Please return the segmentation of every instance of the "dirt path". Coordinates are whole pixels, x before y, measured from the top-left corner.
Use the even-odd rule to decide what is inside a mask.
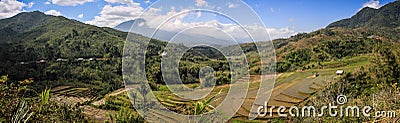
[[[126,92],[126,88],[122,88],[117,90],[116,90],[106,95],[105,97],[107,96],[112,97],[112,96],[116,96],[125,92]],[[105,98],[104,98],[101,99],[92,103],[93,105],[98,106],[105,104],[105,100],[106,102]]]

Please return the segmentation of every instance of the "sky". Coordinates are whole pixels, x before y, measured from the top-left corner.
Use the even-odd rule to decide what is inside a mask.
[[[227,13],[238,18],[247,18],[245,19],[240,19],[242,24],[248,29],[252,29],[255,31],[259,29],[267,29],[273,39],[280,38],[284,38],[302,32],[311,32],[325,27],[330,23],[346,18],[348,18],[355,14],[364,7],[378,8],[386,4],[396,0],[241,0],[226,0],[231,2],[213,2],[216,0],[181,0],[178,2],[169,2],[169,0],[161,0],[166,2],[156,2],[156,0],[16,0],[0,0],[0,19],[11,17],[21,12],[28,12],[38,10],[49,15],[62,16],[80,21],[84,23],[90,24],[102,27],[114,27],[122,22],[135,19],[145,11],[149,15],[148,19],[163,21],[170,15],[192,9],[200,9],[223,10]],[[192,12],[176,19],[171,23],[178,23],[184,26],[179,26],[173,25],[164,27],[167,31],[178,31],[192,26],[213,25],[221,26],[221,30],[230,31],[235,35],[234,31],[238,29],[238,25],[232,24],[231,20],[220,17],[202,12]],[[253,19],[247,19],[254,14],[250,10],[254,11],[258,15],[260,20],[252,18]],[[262,27],[251,25],[255,23],[260,24],[259,20],[266,27]],[[148,25],[152,25],[149,21]]]

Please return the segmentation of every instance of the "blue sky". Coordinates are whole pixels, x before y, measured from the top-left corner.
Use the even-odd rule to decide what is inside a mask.
[[[278,37],[283,37],[300,32],[310,32],[324,27],[328,24],[338,20],[350,17],[356,13],[362,8],[367,6],[377,8],[395,0],[315,0],[242,0],[246,3],[258,14],[265,25],[268,28],[284,31],[289,31],[284,34],[275,36]],[[112,21],[116,23],[107,22],[108,20],[113,19],[121,21],[126,20],[130,18],[119,17],[111,17],[112,14],[118,14],[118,10],[128,9],[131,11],[138,11],[138,13],[150,6],[155,1],[153,0],[82,0],[20,0],[16,1],[10,0],[0,0],[0,18],[5,18],[23,11],[33,11],[38,10],[43,12],[47,12],[47,14],[60,15],[83,22],[99,26],[115,26],[118,21]],[[195,4],[207,4],[208,0],[196,0]],[[125,6],[123,5],[131,7],[129,8],[116,8],[119,6]],[[129,16],[139,15],[137,13],[128,15]]]

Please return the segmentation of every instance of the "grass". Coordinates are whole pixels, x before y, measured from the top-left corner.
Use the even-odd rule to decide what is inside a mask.
[[[316,80],[326,79],[328,77],[332,77],[336,76],[335,73],[337,69],[345,70],[345,72],[352,72],[355,68],[366,65],[371,62],[369,61],[370,55],[362,55],[364,56],[359,56],[351,58],[347,58],[340,60],[326,62],[322,62],[323,68],[319,69],[311,69],[303,71],[291,72],[283,73],[278,77],[276,79],[275,86],[285,83],[300,82],[306,79],[310,79],[314,72],[317,72],[320,76],[311,80],[317,79]],[[175,107],[186,107],[194,104],[199,106],[194,108],[194,109],[198,108],[197,112],[193,112],[196,114],[199,113],[204,112],[204,104],[202,108],[199,102],[195,101],[186,100],[178,97],[172,93],[166,85],[159,85],[159,91],[152,91],[152,92],[164,106],[177,110],[177,109],[187,113],[187,109],[177,108]],[[126,93],[124,93],[110,98],[107,100],[114,103],[108,105],[120,109],[132,104]],[[219,92],[222,92],[221,96],[225,94],[229,91],[229,86],[216,86],[210,95],[213,95]],[[258,120],[249,121],[240,117],[231,119],[231,122],[237,123],[246,122],[254,123],[261,122],[266,122]],[[254,90],[258,89],[260,82],[258,79],[251,79],[251,83],[249,85],[250,90]],[[195,88],[199,86],[199,84],[187,84],[186,86],[190,88]],[[285,119],[278,120],[273,118],[274,122],[284,122]],[[179,88],[175,85],[171,85],[172,88]],[[219,96],[214,99],[222,98]],[[208,96],[205,98],[210,98],[212,96]]]
[[[50,93],[51,89],[46,89],[44,90],[43,90],[40,96],[41,100],[41,104],[39,110],[39,112],[41,112],[43,108],[43,106],[47,105],[49,101],[50,95]]]

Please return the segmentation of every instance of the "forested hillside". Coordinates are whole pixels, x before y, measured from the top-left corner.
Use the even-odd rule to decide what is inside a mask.
[[[17,80],[22,80],[28,78],[32,78],[36,80],[37,87],[44,88],[43,84],[50,87],[58,85],[70,85],[88,87],[93,88],[100,91],[100,95],[103,95],[110,91],[123,87],[122,74],[122,52],[127,33],[108,28],[102,28],[86,24],[59,16],[54,16],[46,15],[38,11],[21,13],[11,18],[0,20],[0,45],[0,63],[0,75],[8,75],[10,79]],[[219,53],[214,50],[200,47],[194,47],[184,54],[180,68],[183,82],[188,83],[198,83],[198,71],[201,66],[210,65],[217,69],[222,70],[217,74],[227,82],[228,73],[222,72],[230,68],[218,69],[227,64],[226,59]],[[164,84],[161,75],[160,65],[161,55],[167,43],[165,42],[152,39],[149,45],[146,59],[148,71],[147,74],[151,83],[156,84]],[[132,34],[134,38],[144,42],[151,39],[136,34]],[[183,45],[176,44],[177,48],[184,48]],[[158,89],[155,85],[153,89]],[[209,59],[217,59],[211,61]]]

